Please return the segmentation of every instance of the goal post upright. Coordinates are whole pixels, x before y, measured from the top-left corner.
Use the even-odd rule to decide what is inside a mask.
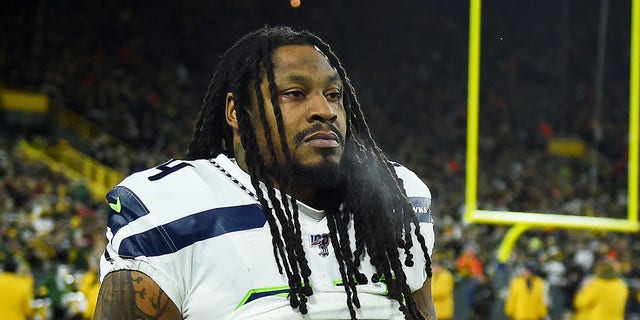
[[[622,232],[638,232],[640,228],[638,220],[638,207],[640,148],[640,14],[640,0],[632,0],[630,13],[631,21],[629,98],[628,170],[627,203],[627,219],[620,219],[558,213],[517,212],[483,210],[478,208],[477,200],[478,180],[478,145],[479,123],[480,58],[482,19],[482,0],[470,0],[469,15],[467,110],[465,203],[464,220],[469,223],[507,225],[512,225],[511,236],[504,238],[498,254],[500,260],[504,263],[516,239],[528,229],[550,227],[564,229],[596,230]]]

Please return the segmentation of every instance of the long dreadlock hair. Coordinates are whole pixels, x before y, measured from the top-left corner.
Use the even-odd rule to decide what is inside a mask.
[[[354,90],[340,61],[327,44],[315,35],[306,31],[295,31],[288,27],[264,27],[246,35],[225,52],[210,83],[201,108],[187,155],[187,159],[210,159],[222,153],[230,157],[234,156],[232,130],[225,121],[226,93],[233,93],[236,108],[241,142],[246,152],[246,162],[251,180],[266,217],[272,237],[273,252],[280,273],[285,273],[288,279],[290,305],[302,313],[307,314],[307,297],[313,294],[309,282],[310,270],[302,245],[297,203],[295,199],[287,195],[285,176],[276,169],[273,178],[281,190],[279,198],[270,179],[264,179],[267,169],[264,161],[269,158],[258,151],[256,136],[264,134],[271,160],[276,158],[271,130],[277,130],[286,161],[292,161],[285,138],[282,114],[278,101],[274,78],[272,57],[275,49],[287,45],[313,45],[322,51],[339,74],[345,88],[343,103],[347,117],[347,130],[342,167],[342,175],[339,188],[344,196],[342,207],[338,205],[325,210],[331,243],[334,249],[347,298],[346,302],[352,319],[356,319],[355,307],[360,308],[356,285],[371,282],[386,281],[389,297],[397,300],[403,313],[416,319],[423,319],[410,290],[402,265],[413,266],[412,241],[412,228],[426,260],[426,273],[431,277],[431,262],[417,218],[392,165],[373,140]],[[267,80],[277,125],[275,129],[267,123],[260,83],[265,76]],[[257,98],[259,114],[264,132],[257,133],[252,125],[247,108],[251,104],[251,84]],[[369,279],[358,270],[366,252],[376,273]],[[350,221],[355,227],[355,251],[351,250],[348,228]],[[405,261],[400,261],[399,249],[404,249]]]

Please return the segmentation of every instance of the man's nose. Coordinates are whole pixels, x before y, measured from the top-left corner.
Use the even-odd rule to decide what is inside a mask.
[[[319,93],[313,95],[309,102],[308,110],[307,115],[307,121],[310,122],[318,121],[325,122],[334,122],[337,118],[337,105],[329,101],[323,94]]]

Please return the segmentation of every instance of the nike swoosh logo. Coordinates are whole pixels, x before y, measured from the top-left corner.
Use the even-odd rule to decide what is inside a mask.
[[[121,207],[121,202],[119,196],[116,199],[116,203],[109,203],[109,205],[113,211],[114,210],[116,213],[120,213],[122,208]]]

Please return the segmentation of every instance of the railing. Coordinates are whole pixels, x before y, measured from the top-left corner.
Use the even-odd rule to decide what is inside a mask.
[[[124,178],[124,174],[116,170],[103,165],[98,161],[80,152],[68,144],[65,140],[61,140],[57,145],[51,146],[36,147],[30,144],[27,141],[23,140],[17,144],[17,150],[30,159],[44,163],[48,167],[53,171],[61,173],[71,180],[83,180],[86,184],[95,200],[103,200],[106,193],[114,186]]]
[[[77,113],[68,109],[60,103],[53,103],[51,110],[55,120],[57,123],[74,132],[87,141],[91,141],[101,136],[105,135],[109,136],[109,140],[114,142],[119,145],[121,145],[128,149],[132,149],[129,145],[120,139],[108,133],[99,125],[91,121]]]

